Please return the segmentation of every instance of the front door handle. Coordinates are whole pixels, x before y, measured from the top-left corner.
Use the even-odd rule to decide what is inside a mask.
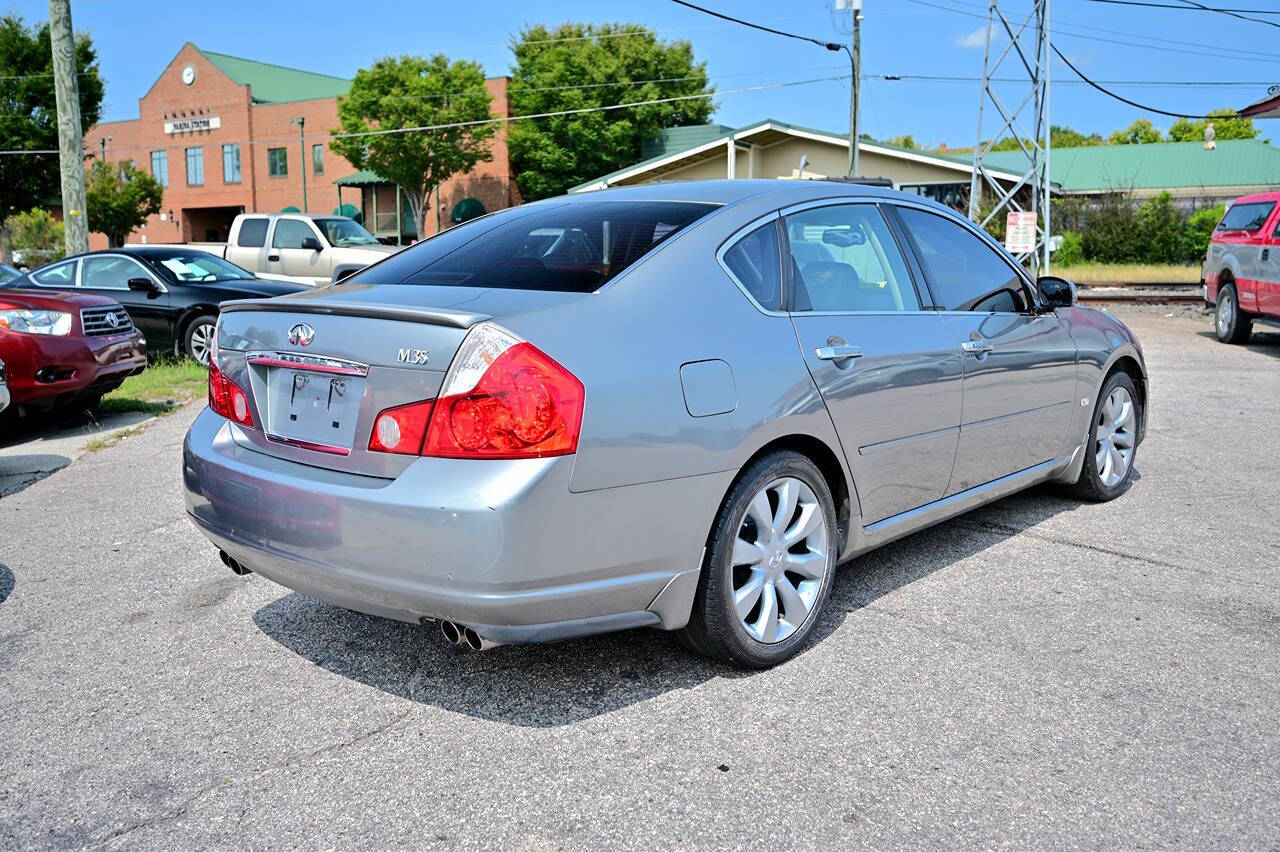
[[[815,353],[818,360],[831,361],[839,361],[847,359],[862,357],[863,353],[860,347],[848,344],[836,344],[816,348]]]
[[[961,347],[964,352],[974,354],[986,353],[993,349],[993,345],[988,341],[980,339],[971,339],[962,342]]]
[[[1261,257],[1262,261],[1267,261],[1269,258],[1269,248],[1263,248],[1261,253]]]
[[[269,254],[267,260],[272,262],[278,262],[280,259],[280,254]]]

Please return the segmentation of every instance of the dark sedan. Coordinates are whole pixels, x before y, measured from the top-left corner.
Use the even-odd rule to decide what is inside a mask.
[[[207,252],[181,247],[143,246],[136,245],[75,256],[48,265],[0,286],[94,293],[112,298],[124,306],[152,352],[184,353],[206,365],[219,303],[227,300],[285,295],[311,289],[305,286],[257,279],[252,273]]]

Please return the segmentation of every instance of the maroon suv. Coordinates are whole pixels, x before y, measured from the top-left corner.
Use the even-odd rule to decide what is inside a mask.
[[[104,394],[118,387],[127,376],[143,371],[148,360],[144,338],[134,327],[127,312],[115,301],[95,295],[0,288],[0,359],[5,365],[13,410],[24,412],[47,410],[59,406],[80,405],[93,408]]]

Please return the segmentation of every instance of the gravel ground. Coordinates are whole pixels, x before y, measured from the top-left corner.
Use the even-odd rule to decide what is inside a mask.
[[[1280,532],[1280,335],[1258,335],[1248,348],[1218,344],[1205,318],[1116,309],[1138,329],[1151,364],[1153,409],[1133,489],[1110,505],[1080,505],[1047,488],[1019,495],[881,549],[842,568],[814,647],[771,672],[745,673],[689,657],[663,632],[645,630],[549,646],[460,653],[431,631],[342,611],[253,577],[234,578],[185,518],[179,494],[179,443],[195,408],[170,416],[0,502],[0,726],[0,846],[335,847],[861,846],[1125,846],[1275,848],[1280,839]]]

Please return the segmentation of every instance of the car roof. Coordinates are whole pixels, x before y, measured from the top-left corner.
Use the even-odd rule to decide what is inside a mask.
[[[217,255],[202,249],[198,246],[164,245],[129,244],[118,248],[113,248],[94,251],[68,256],[52,263],[68,260],[81,259],[104,255],[122,255],[138,257],[170,257],[175,255],[196,254],[209,254],[217,258]]]
[[[1231,204],[1273,201],[1280,200],[1280,190],[1274,190],[1265,192],[1241,196],[1233,200]]]
[[[581,192],[551,200],[582,199],[680,201],[725,204],[732,204],[746,199],[774,195],[786,195],[792,200],[817,199],[840,195],[871,197],[903,197],[903,194],[871,185],[836,180],[754,179],[719,179],[714,180],[680,181],[661,182]],[[916,201],[920,196],[911,196]]]

